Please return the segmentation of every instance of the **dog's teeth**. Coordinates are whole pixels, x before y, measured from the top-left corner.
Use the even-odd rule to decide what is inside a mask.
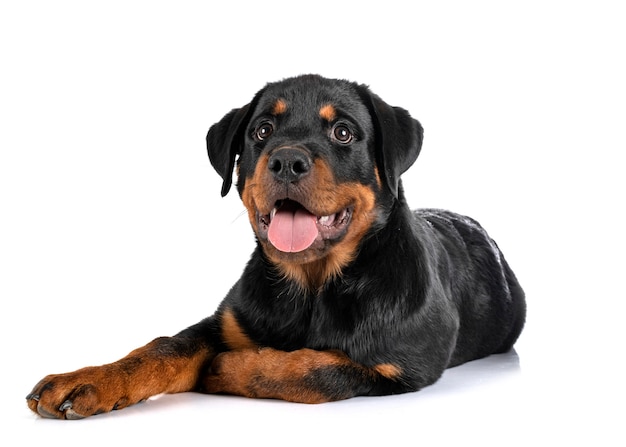
[[[277,211],[277,209],[275,208],[273,208],[270,214],[270,220],[273,219]]]
[[[332,215],[322,216],[318,218],[319,223],[325,226],[331,226],[334,222],[336,218],[336,214],[334,214]]]

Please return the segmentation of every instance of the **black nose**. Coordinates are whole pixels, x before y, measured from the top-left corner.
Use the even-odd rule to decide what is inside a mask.
[[[301,149],[293,148],[283,148],[274,152],[270,157],[268,163],[268,168],[277,180],[292,183],[297,181],[306,176],[311,171],[311,161],[307,153]]]

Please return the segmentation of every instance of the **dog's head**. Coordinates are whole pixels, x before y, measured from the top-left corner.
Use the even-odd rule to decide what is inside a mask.
[[[250,103],[229,113],[209,130],[207,137],[208,152],[212,164],[223,179],[222,197],[229,192],[236,163],[238,176],[237,189],[247,210],[251,224],[267,257],[287,275],[307,287],[320,285],[328,278],[336,274],[354,257],[360,242],[372,227],[385,219],[385,213],[400,194],[400,175],[412,165],[420,151],[423,134],[422,126],[403,109],[389,106],[365,86],[341,80],[327,79],[312,74],[288,79],[268,85],[256,94]]]

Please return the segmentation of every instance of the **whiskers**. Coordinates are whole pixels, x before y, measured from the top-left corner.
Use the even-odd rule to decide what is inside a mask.
[[[244,208],[240,213],[236,215],[230,223],[231,225],[235,223],[243,216],[247,215],[247,210]]]

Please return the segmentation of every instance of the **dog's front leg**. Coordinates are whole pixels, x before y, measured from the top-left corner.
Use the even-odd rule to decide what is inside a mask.
[[[202,380],[203,391],[210,393],[222,393],[261,398],[272,398],[304,403],[320,403],[345,399],[359,395],[372,393],[379,382],[388,380],[399,374],[400,370],[392,365],[379,365],[369,368],[354,362],[341,351],[320,351],[305,349],[288,352],[268,348],[256,349],[252,348],[221,353],[214,358],[209,374]]]
[[[196,387],[202,367],[208,363],[214,354],[206,342],[195,338],[175,337],[161,337],[138,349],[116,362],[100,366],[83,368],[71,373],[50,375],[41,380],[27,397],[28,406],[33,411],[44,417],[64,419],[77,419],[126,407],[161,393],[172,393],[188,391]]]

